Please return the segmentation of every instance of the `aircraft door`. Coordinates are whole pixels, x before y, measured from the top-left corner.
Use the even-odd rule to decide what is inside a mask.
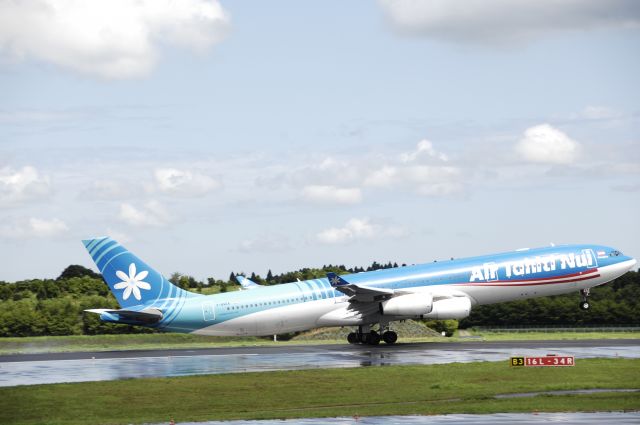
[[[215,319],[215,304],[211,302],[206,302],[202,304],[203,317],[204,321],[214,321]]]

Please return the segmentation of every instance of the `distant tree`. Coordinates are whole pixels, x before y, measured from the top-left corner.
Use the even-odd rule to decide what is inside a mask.
[[[118,308],[118,303],[99,274],[85,275],[54,279],[35,279],[9,283],[0,281],[0,336],[25,336],[86,334],[139,333],[158,332],[152,329],[101,322],[98,315],[82,312],[91,308]],[[640,273],[632,271],[609,283],[592,289],[591,294],[591,309],[585,312],[578,308],[579,292],[551,297],[546,297],[489,305],[478,306],[472,309],[471,315],[460,322],[461,329],[471,326],[522,326],[572,325],[576,326],[605,325],[627,325],[638,326],[640,318]],[[342,274],[348,270],[342,265],[326,265],[321,268],[306,268],[277,275],[271,274],[273,284],[324,278],[329,271]],[[225,292],[237,289],[235,277],[232,273],[234,279],[231,283],[207,278],[208,285]],[[186,286],[203,284],[190,276],[173,273],[172,280],[177,284]],[[456,321],[440,321],[430,325],[439,330],[451,333],[455,328]],[[354,267],[353,271],[362,271],[363,267]],[[253,275],[257,282],[261,277]]]
[[[177,284],[177,286],[181,288],[181,289],[188,290],[190,286],[190,280],[189,276],[183,275],[182,275],[179,280]]]
[[[75,277],[80,277],[87,276],[93,278],[101,278],[100,274],[96,273],[92,270],[87,268],[80,265],[70,265],[64,269],[60,275],[56,280],[60,280],[67,279]]]
[[[250,277],[250,280],[260,285],[264,285],[268,283],[260,276],[255,273],[253,271]]]
[[[454,332],[458,329],[458,324],[459,324],[457,320],[430,320],[424,322],[426,326],[440,333],[444,332],[447,337],[452,336]]]
[[[267,283],[272,283],[274,279],[271,269],[269,269],[267,274],[266,279]]]
[[[191,288],[197,288],[198,286],[198,282],[194,277],[190,276],[188,278],[188,287]]]

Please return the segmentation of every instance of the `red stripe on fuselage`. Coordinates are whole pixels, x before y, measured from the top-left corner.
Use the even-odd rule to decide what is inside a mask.
[[[583,276],[588,274],[597,273],[599,269],[595,268],[596,269],[590,269],[580,272],[565,275],[561,276],[548,277],[544,278],[530,279],[508,280],[498,281],[496,282],[510,282],[508,283],[517,282],[530,282],[547,281],[567,278],[579,276]]]
[[[483,282],[458,284],[456,285],[463,286],[533,286],[550,284],[575,282],[587,280],[595,278],[600,277],[600,274],[599,274],[573,279],[566,280],[546,281],[543,282],[535,280],[519,281],[517,282],[531,282],[529,283],[499,283],[502,282],[514,282],[512,281],[505,281],[486,283]]]

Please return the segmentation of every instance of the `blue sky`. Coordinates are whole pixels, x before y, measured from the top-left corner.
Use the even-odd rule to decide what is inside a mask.
[[[232,270],[263,274],[333,263],[364,266],[374,260],[414,263],[552,243],[608,243],[635,257],[640,256],[640,124],[640,8],[635,1],[461,1],[299,2],[127,1],[33,0],[0,4],[0,281],[55,276],[68,264],[92,265],[79,239],[108,233],[167,275],[176,271],[200,277],[226,278]]]

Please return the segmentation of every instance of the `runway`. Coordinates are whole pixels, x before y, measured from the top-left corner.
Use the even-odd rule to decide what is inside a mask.
[[[397,425],[454,425],[462,423],[469,425],[538,425],[542,423],[556,424],[558,423],[587,425],[616,424],[620,425],[633,424],[638,425],[640,418],[640,412],[595,412],[591,413],[508,413],[475,415],[471,414],[456,414],[420,416],[416,415],[408,416],[379,416],[320,418],[299,418],[287,420],[244,420],[196,422],[182,423],[182,425],[286,425],[290,424],[303,425],[351,425],[355,424],[366,425],[386,425],[390,424]]]
[[[304,369],[376,366],[507,360],[510,356],[519,355],[527,356],[553,354],[575,356],[577,361],[582,358],[640,358],[640,340],[634,339],[604,340],[484,342],[472,342],[402,343],[391,346],[383,345],[376,346],[339,344],[329,345],[292,345],[253,347],[227,347],[198,349],[138,350],[62,353],[22,354],[0,356],[0,386],[9,386],[67,382],[98,381],[132,378],[182,376],[193,375]]]

